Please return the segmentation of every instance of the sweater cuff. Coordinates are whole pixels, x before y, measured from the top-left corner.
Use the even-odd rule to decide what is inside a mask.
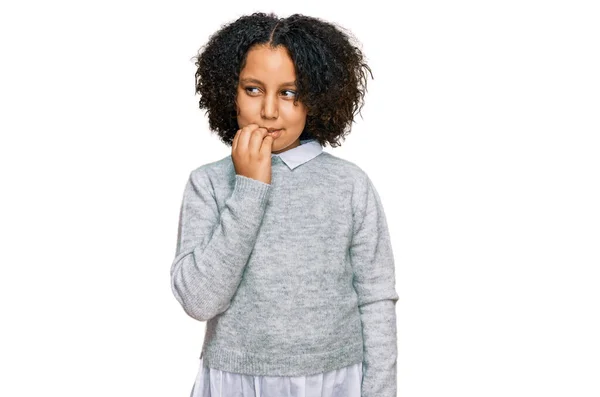
[[[266,203],[268,199],[268,196],[271,185],[258,180],[241,175],[236,174],[235,179],[235,184],[232,196],[239,197],[237,198],[253,199],[257,200],[262,205]]]

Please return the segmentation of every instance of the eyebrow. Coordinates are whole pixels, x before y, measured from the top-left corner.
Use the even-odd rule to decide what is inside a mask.
[[[257,79],[251,78],[245,78],[240,80],[242,81],[240,82],[250,82],[258,84],[264,85],[264,83]],[[280,85],[282,86],[295,86],[297,82],[293,81],[291,82],[287,82]]]

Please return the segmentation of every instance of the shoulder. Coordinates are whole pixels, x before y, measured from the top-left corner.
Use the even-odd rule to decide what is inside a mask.
[[[347,181],[351,182],[352,186],[356,187],[360,190],[361,186],[365,187],[367,185],[369,178],[366,171],[360,166],[354,162],[334,155],[324,151],[320,156],[320,165],[325,170],[327,174],[332,176],[339,182]]]
[[[369,205],[373,205],[382,206],[381,199],[372,179],[368,174],[366,170],[356,163],[349,160],[338,157],[323,151],[321,162],[323,167],[327,168],[327,173],[331,178],[328,187],[334,184],[346,186],[351,198],[351,203],[353,210],[353,214],[358,213],[364,214]]]
[[[366,177],[366,172],[357,164],[347,159],[342,158],[332,154],[328,152],[323,151],[321,155],[321,166],[325,167],[328,171],[336,173],[342,173],[348,175],[354,179],[358,178],[360,179]]]
[[[226,176],[230,174],[233,169],[233,163],[230,155],[229,155],[217,160],[203,164],[190,171],[190,180],[202,183],[207,183],[212,184],[213,181],[223,180]]]

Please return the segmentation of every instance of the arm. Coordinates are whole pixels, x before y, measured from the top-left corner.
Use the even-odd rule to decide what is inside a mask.
[[[350,248],[351,260],[354,273],[353,284],[358,296],[358,304],[362,322],[364,346],[362,397],[397,397],[397,334],[395,304],[399,297],[395,290],[395,268],[393,254],[385,215],[380,198],[369,177],[365,175],[365,180],[360,189],[360,195],[355,213],[353,238]]]
[[[180,213],[176,254],[171,266],[171,284],[172,292],[187,314],[200,321],[206,321],[227,310],[241,280],[244,268],[253,249],[266,205],[271,185],[240,175],[235,175],[235,186],[231,195],[226,201],[220,215],[208,177],[204,173],[197,171],[191,173],[184,190]]]

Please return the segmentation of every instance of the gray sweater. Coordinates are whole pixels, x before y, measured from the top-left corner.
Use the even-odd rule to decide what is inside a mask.
[[[272,179],[270,184],[236,174],[231,156],[199,167],[191,172],[185,188],[181,207],[176,254],[171,267],[171,284],[174,295],[188,315],[207,324],[201,356],[206,366],[236,373],[273,376],[301,376],[325,372],[363,361],[362,397],[396,397],[396,373],[397,345],[395,303],[399,298],[395,290],[394,260],[384,211],[376,190],[367,174],[355,164],[320,150],[309,160],[294,166],[293,158],[296,147],[283,153],[292,161],[285,162],[278,156],[272,156]]]

